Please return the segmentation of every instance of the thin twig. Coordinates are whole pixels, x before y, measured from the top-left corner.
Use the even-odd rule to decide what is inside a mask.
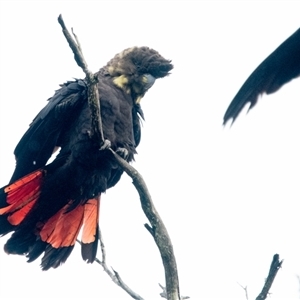
[[[74,36],[75,40],[72,37],[67,28],[61,15],[58,16],[58,21],[62,28],[63,33],[68,42],[69,45],[73,52],[75,60],[79,67],[81,67],[86,75],[86,79],[88,88],[88,101],[91,112],[91,115],[93,132],[91,133],[91,137],[99,144],[99,148],[103,147],[104,142],[104,138],[102,125],[101,118],[101,111],[99,99],[99,94],[97,85],[98,81],[98,76],[89,71],[88,66],[83,55],[81,47],[79,41],[72,28],[72,32]]]
[[[103,269],[110,278],[111,278],[113,282],[129,294],[133,299],[140,300],[144,300],[141,296],[136,293],[124,283],[119,274],[112,268],[113,272],[110,270],[106,263],[106,254],[105,247],[101,230],[99,227],[99,239],[101,250],[102,255],[102,259],[101,260],[97,258],[95,260],[97,263],[101,265]],[[81,241],[77,240],[78,243],[81,244]]]
[[[276,276],[278,271],[281,267],[283,262],[283,260],[280,261],[279,259],[279,255],[277,254],[276,253],[273,257],[273,259],[270,268],[269,273],[262,290],[261,293],[257,296],[256,300],[264,300],[266,299],[268,295],[274,280]]]
[[[238,284],[245,292],[245,294],[246,300],[249,300],[247,286],[245,286],[245,287],[240,284],[239,282]]]
[[[84,72],[87,76],[89,75],[93,75],[89,70],[86,62],[82,53],[82,50],[80,44],[78,43],[78,39],[76,35],[75,36],[72,28],[72,32],[75,38],[75,40],[73,39],[66,26],[62,17],[62,15],[59,15],[58,20],[58,21],[62,28],[63,33],[69,45],[73,52],[74,56],[74,58],[79,67],[81,67]]]
[[[100,228],[100,227],[98,228],[99,232],[99,240],[101,249],[102,257],[102,261],[106,266],[106,253],[105,246],[103,240],[102,232]]]
[[[115,276],[118,282],[118,285],[123,289],[133,298],[137,300],[144,300],[143,298],[131,290],[124,282],[118,273],[113,269]]]

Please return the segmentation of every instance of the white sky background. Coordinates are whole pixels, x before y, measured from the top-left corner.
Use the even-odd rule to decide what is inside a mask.
[[[84,76],[74,60],[56,19],[61,12],[68,27],[73,27],[80,40],[87,61],[91,70],[95,72],[117,53],[128,47],[145,45],[157,50],[165,57],[172,60],[175,67],[170,77],[157,81],[142,101],[146,121],[143,126],[142,140],[134,166],[141,172],[148,185],[156,206],[166,225],[172,240],[177,260],[182,294],[195,299],[245,299],[244,291],[236,283],[247,286],[250,299],[254,299],[260,291],[267,275],[273,254],[279,253],[284,262],[272,289],[272,299],[299,299],[300,251],[299,231],[300,227],[300,173],[299,143],[300,120],[300,80],[295,80],[273,95],[265,96],[248,115],[242,114],[231,129],[222,127],[222,119],[226,108],[242,84],[258,64],[300,26],[300,1],[196,1],[192,2],[156,1],[121,1],[73,1],[0,1],[0,187],[8,183],[14,167],[13,149],[34,117],[62,82]],[[129,178],[124,174],[120,183],[102,197],[100,222],[106,245],[108,264],[117,270],[127,284],[146,299],[160,299],[158,282],[164,284],[164,275],[160,256],[151,236],[143,226],[146,220],[140,207],[138,196]],[[132,299],[113,283],[97,264],[88,265],[83,262],[77,246],[64,266],[42,273],[38,261],[27,265],[25,257],[9,256],[0,250],[0,299]],[[1,249],[7,237],[2,237],[0,243]]]

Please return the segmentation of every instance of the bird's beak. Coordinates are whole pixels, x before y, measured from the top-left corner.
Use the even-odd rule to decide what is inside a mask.
[[[152,87],[156,79],[155,77],[154,77],[150,74],[146,74],[142,77],[144,78],[142,79],[145,85],[144,84],[145,90],[147,90]]]
[[[141,79],[143,88],[144,91],[142,95],[138,96],[136,100],[136,104],[139,104],[144,95],[147,91],[148,90],[152,87],[156,79],[155,77],[154,77],[150,74],[144,74]]]

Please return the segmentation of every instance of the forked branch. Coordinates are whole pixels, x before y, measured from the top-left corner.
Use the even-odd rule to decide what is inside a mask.
[[[98,90],[97,86],[98,80],[97,76],[90,71],[89,72],[88,66],[84,58],[82,50],[78,39],[72,28],[72,33],[75,39],[75,41],[66,27],[63,18],[59,14],[58,21],[62,28],[63,33],[68,42],[68,43],[74,54],[74,58],[78,65],[83,70],[86,75],[86,79],[88,88],[88,101],[91,112],[92,118],[93,131],[91,136],[95,141],[99,143],[99,148],[101,148],[104,143],[104,139],[101,118],[101,110],[100,106]]]

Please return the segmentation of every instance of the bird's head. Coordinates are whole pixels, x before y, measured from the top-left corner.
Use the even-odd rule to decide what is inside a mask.
[[[134,47],[126,49],[117,55],[111,60],[107,64],[104,68],[106,73],[113,77],[113,81],[116,86],[123,89],[126,93],[130,94],[136,103],[138,104],[147,91],[154,83],[157,78],[161,78],[167,76],[173,67],[170,60],[164,58],[156,51],[147,47]]]

